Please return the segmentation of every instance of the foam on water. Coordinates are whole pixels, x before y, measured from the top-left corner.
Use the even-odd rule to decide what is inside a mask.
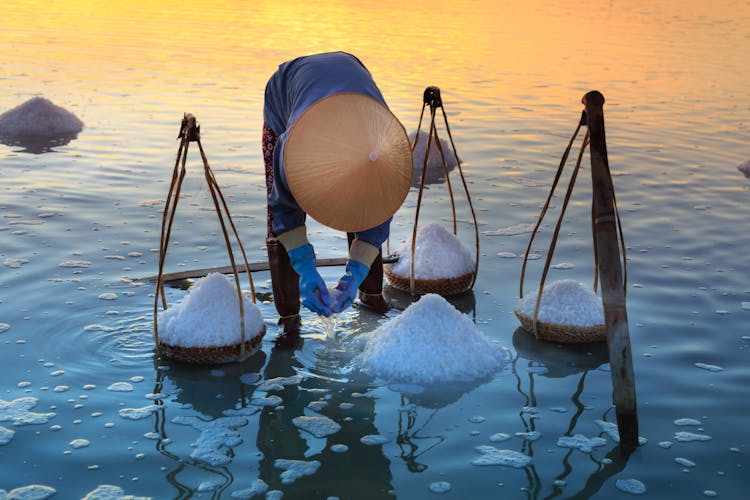
[[[416,247],[414,253],[414,268],[415,278],[422,279],[437,279],[461,276],[473,272],[475,263],[470,253],[456,237],[439,223],[432,222],[418,230]],[[398,261],[390,266],[390,271],[399,276],[406,277],[410,276],[412,239],[408,238],[395,252],[398,256]]]
[[[604,324],[604,319],[602,301],[593,291],[578,281],[567,279],[552,282],[544,287],[538,313],[538,320],[543,322],[577,326],[592,326]],[[524,296],[516,305],[516,311],[528,317],[533,317],[538,294],[538,290]]]
[[[674,435],[675,440],[679,442],[693,442],[698,441],[702,442],[709,441],[713,438],[709,435],[687,432],[676,432]]]
[[[258,391],[270,391],[274,390],[278,391],[283,390],[284,386],[299,385],[302,381],[302,375],[295,375],[293,376],[283,377],[279,377],[268,379],[261,384],[257,388]]]
[[[557,446],[567,448],[576,449],[584,453],[591,453],[595,447],[604,446],[606,443],[606,439],[599,437],[595,437],[589,438],[581,434],[577,434],[573,436],[563,436],[557,439]]]
[[[172,419],[173,424],[188,425],[201,432],[197,441],[192,445],[195,449],[190,453],[191,458],[216,466],[225,465],[231,462],[231,448],[242,443],[242,438],[237,428],[247,425],[248,421],[243,417],[222,417],[206,422],[195,416],[178,416]]]
[[[371,446],[377,445],[381,445],[389,442],[391,440],[387,436],[377,434],[367,435],[360,438],[360,443]]]
[[[293,419],[293,424],[297,427],[310,433],[319,439],[336,433],[341,429],[341,425],[327,417],[323,416],[300,416]]]
[[[56,495],[57,491],[50,486],[34,484],[14,489],[7,493],[7,497],[5,496],[5,491],[0,489],[0,498],[6,498],[9,500],[44,500],[52,497]]]
[[[311,461],[307,461],[283,459],[276,459],[274,462],[274,467],[285,470],[281,474],[282,484],[290,484],[302,477],[313,475],[317,471],[321,464],[319,461],[315,460]]]
[[[508,358],[507,350],[491,341],[478,330],[470,318],[457,310],[441,296],[436,294],[427,294],[411,305],[400,315],[391,319],[373,331],[361,336],[364,346],[360,355],[356,359],[368,372],[383,379],[417,383],[427,383],[474,380],[488,376],[503,367]]]
[[[236,344],[240,342],[241,334],[239,307],[235,284],[224,275],[219,273],[212,273],[195,281],[188,293],[181,301],[159,314],[159,341],[172,345],[187,347],[204,347]],[[243,295],[243,302],[246,338],[249,339],[259,334],[263,328],[263,321],[259,308]]]
[[[523,468],[531,464],[532,457],[516,451],[504,449],[500,449],[487,445],[474,447],[482,456],[471,461],[472,465],[483,466],[492,466],[497,465],[515,468]]]
[[[674,420],[674,424],[678,426],[701,426],[702,422],[696,419],[690,418],[681,418]]]
[[[0,445],[4,445],[10,442],[13,438],[15,434],[15,431],[6,428],[2,426],[0,426]]]
[[[0,399],[0,422],[4,422],[11,421],[13,426],[34,425],[44,424],[57,415],[54,413],[36,413],[31,411],[38,403],[38,399],[30,396],[16,399],[12,401],[5,401]]]
[[[149,417],[156,411],[163,407],[159,405],[149,405],[139,408],[126,408],[120,409],[118,413],[122,418],[130,420],[141,420]]]
[[[646,494],[646,488],[645,484],[636,479],[630,478],[628,479],[618,479],[615,484],[617,489],[626,493],[638,495]]]
[[[439,481],[430,483],[429,488],[430,491],[437,494],[441,494],[449,492],[451,489],[451,484],[446,481]]]
[[[230,497],[237,499],[250,499],[254,497],[262,495],[267,492],[269,487],[267,483],[261,479],[256,479],[251,485],[250,487],[241,490],[237,490],[231,493]]]

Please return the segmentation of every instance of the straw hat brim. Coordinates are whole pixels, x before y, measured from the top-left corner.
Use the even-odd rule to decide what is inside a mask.
[[[334,229],[350,232],[362,231],[379,225],[395,214],[408,194],[413,170],[410,144],[404,127],[388,108],[369,96],[352,93],[338,93],[321,99],[305,110],[292,127],[284,147],[284,168],[289,189],[302,210],[319,222]]]

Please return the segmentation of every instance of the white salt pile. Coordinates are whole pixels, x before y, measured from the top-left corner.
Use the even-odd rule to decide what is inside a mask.
[[[750,178],[750,160],[748,160],[737,167],[739,171],[743,173],[746,176]]]
[[[429,155],[427,158],[426,183],[433,183],[443,178],[445,174],[441,157],[436,143],[433,137],[430,147]],[[418,141],[412,152],[413,159],[414,175],[413,182],[418,183],[420,178],[427,152],[428,132],[420,131]],[[452,148],[449,142],[444,139],[440,138],[440,144],[445,160],[446,167],[450,173],[457,165],[456,159]],[[409,133],[409,140],[412,145],[416,136],[416,131]]]
[[[502,367],[508,359],[507,350],[491,341],[478,330],[470,318],[457,310],[441,296],[436,294],[426,294],[418,301],[409,306],[404,312],[388,321],[375,330],[360,337],[365,345],[356,360],[368,372],[383,379],[413,383],[453,382],[474,380],[488,376]]]
[[[207,347],[240,344],[241,333],[239,307],[235,285],[225,275],[218,273],[211,273],[197,280],[191,287],[187,295],[178,303],[159,314],[159,340],[165,344],[184,347]],[[259,308],[243,295],[246,341],[257,335],[263,330],[263,321]]]
[[[35,97],[18,106],[0,114],[0,135],[10,137],[57,137],[63,135],[77,134],[83,127],[83,122],[72,113],[42,97]]]
[[[415,258],[415,279],[438,279],[462,276],[473,272],[475,263],[470,253],[455,236],[438,223],[434,222],[426,225],[417,232],[417,242],[414,254]],[[404,277],[410,277],[412,239],[410,238],[395,251],[398,256],[398,262],[389,265],[389,270],[394,274]]]
[[[594,292],[581,283],[574,280],[567,279],[556,281],[544,287],[537,319],[542,322],[585,327],[603,325],[604,319],[602,301]],[[515,308],[516,312],[533,319],[537,299],[538,291],[534,291],[518,301]]]

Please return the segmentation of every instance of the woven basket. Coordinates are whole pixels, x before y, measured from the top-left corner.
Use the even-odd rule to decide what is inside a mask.
[[[553,342],[565,344],[576,344],[602,342],[607,341],[605,325],[583,326],[567,325],[537,321],[537,338]],[[514,312],[524,329],[530,333],[534,334],[533,322],[533,318],[520,313],[516,309]]]
[[[240,343],[219,346],[201,347],[187,347],[167,344],[160,341],[158,344],[158,351],[164,357],[172,360],[190,364],[220,364],[234,362],[243,362],[257,352],[261,346],[261,342],[266,330],[264,324],[261,331],[251,338],[245,341],[245,350],[244,357],[241,356],[241,348]]]
[[[420,294],[426,294],[433,293],[445,296],[457,295],[467,291],[471,288],[474,280],[474,273],[472,272],[460,276],[448,278],[434,279],[415,279],[415,293]],[[395,288],[411,293],[410,282],[410,278],[397,275],[390,271],[389,266],[384,266],[384,273],[388,283]]]

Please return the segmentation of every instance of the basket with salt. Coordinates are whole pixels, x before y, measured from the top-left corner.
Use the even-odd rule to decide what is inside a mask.
[[[210,168],[201,144],[199,127],[193,115],[186,114],[182,122],[179,136],[181,140],[163,215],[159,256],[159,270],[154,301],[154,340],[157,351],[163,357],[186,363],[197,364],[215,364],[244,361],[259,350],[265,331],[265,327],[258,308],[255,304],[255,291],[246,254],[237,232],[224,197]],[[172,308],[168,308],[164,290],[164,267],[171,231],[184,176],[188,146],[190,142],[197,142],[203,162],[205,176],[222,230],[233,273],[233,283],[223,274],[213,273],[197,280],[190,289],[187,296]],[[226,221],[231,228],[242,255],[250,287],[249,298],[242,292]],[[159,312],[160,298],[163,310]]]
[[[456,237],[441,225],[433,222],[419,230],[413,256],[413,273],[414,277],[413,291],[418,294],[434,293],[445,296],[460,294],[470,289],[474,280],[475,261],[469,252]],[[393,255],[397,258],[397,262],[384,265],[384,273],[389,284],[395,288],[405,291],[412,291],[411,271],[412,267],[412,242],[410,238],[400,246]]]
[[[535,328],[534,320],[539,291],[533,292],[518,301],[513,311],[526,331],[537,333],[537,337],[546,340],[565,344],[599,342],[607,340],[601,299],[590,289],[578,281],[567,279],[553,282],[543,288]]]
[[[415,294],[433,293],[445,296],[456,295],[471,290],[476,280],[479,255],[479,238],[478,225],[471,198],[450,130],[439,88],[431,86],[425,89],[423,96],[423,105],[418,127],[414,133],[411,147],[415,162],[415,170],[420,172],[418,196],[412,235],[396,252],[397,263],[384,265],[385,276],[390,286]],[[431,224],[418,231],[420,210],[428,171],[437,169],[428,167],[428,162],[436,164],[439,158],[451,203],[453,226],[452,234],[437,224]],[[449,165],[457,168],[466,195],[466,199],[473,221],[476,250],[474,258],[457,239],[457,222],[456,207],[449,174]],[[445,141],[439,138],[435,118],[438,107],[442,112],[444,127],[449,140]],[[430,112],[429,133],[420,132],[425,109],[429,106]],[[427,143],[420,145],[420,140]]]
[[[236,289],[234,285],[225,275],[218,273],[211,273],[195,281],[184,298],[176,304],[160,313],[158,317],[160,335],[158,343],[159,350],[166,357],[188,363],[197,364],[215,364],[243,361],[253,355],[260,347],[265,331],[265,327],[259,308],[243,294],[243,317],[240,316]],[[245,330],[251,334],[244,339],[244,354],[241,347],[241,321],[243,321]]]

